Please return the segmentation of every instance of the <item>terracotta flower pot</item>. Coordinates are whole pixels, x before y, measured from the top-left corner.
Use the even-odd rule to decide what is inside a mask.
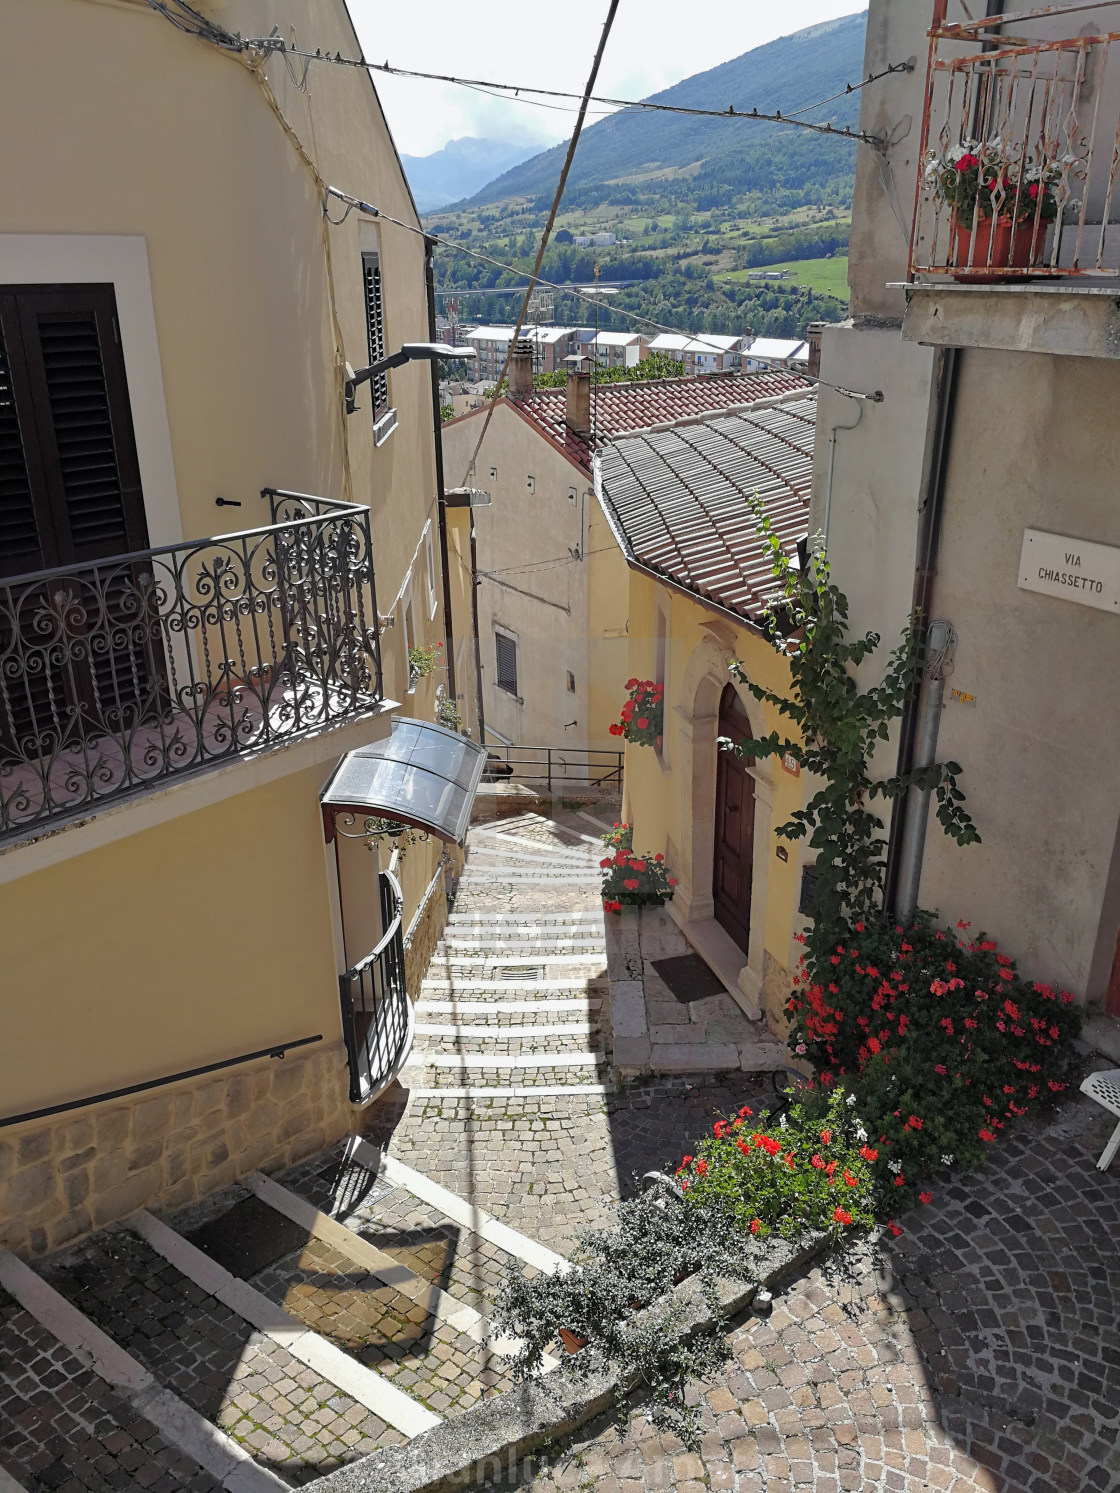
[[[579,1335],[567,1327],[559,1327],[558,1335],[566,1351],[570,1354],[575,1354],[587,1345],[589,1339]]]
[[[1033,219],[1016,225],[1009,217],[990,218],[977,214],[973,230],[954,220],[953,225],[956,267],[954,278],[959,282],[982,283],[997,283],[1008,278],[1002,271],[1029,267],[1040,260],[1043,254],[1047,224],[1039,222],[1037,236]]]
[[[656,737],[656,749],[658,753],[661,753],[663,748],[663,736],[659,734]]]

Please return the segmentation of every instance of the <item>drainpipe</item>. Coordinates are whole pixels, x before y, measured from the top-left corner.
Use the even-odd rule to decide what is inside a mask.
[[[923,670],[925,684],[917,714],[913,768],[920,771],[933,765],[937,756],[937,743],[947,675],[951,673],[956,636],[949,621],[937,620],[930,623],[926,637],[926,657]],[[912,916],[917,904],[931,794],[931,789],[914,787],[909,789],[898,857],[898,884],[894,902],[896,915],[904,920]]]
[[[437,521],[442,579],[446,662],[448,674],[448,693],[453,703],[457,698],[455,670],[454,638],[446,512],[446,503],[440,405],[438,362],[433,358],[430,363],[433,407],[435,472],[437,492]],[[427,303],[429,340],[437,341],[434,265],[435,239],[425,234],[425,282]]]
[[[919,627],[926,627],[927,662],[933,654],[933,625],[926,626],[925,619],[930,615],[939,552],[949,452],[959,380],[960,354],[956,347],[941,350],[936,371],[936,411],[923,498],[920,505],[912,609]],[[884,906],[898,915],[911,911],[916,902],[924,841],[928,792],[923,799],[916,791],[893,801],[884,887]],[[905,775],[921,765],[930,765],[934,758],[922,762],[919,744],[919,728],[925,726],[921,682],[916,679],[903,708],[896,774]],[[932,730],[935,751],[941,701],[937,702]],[[902,884],[902,861],[904,845],[908,859],[906,890]],[[915,818],[920,819],[920,830],[909,828]],[[928,703],[930,692],[927,688],[924,699]]]
[[[483,684],[478,607],[478,585],[476,532],[473,508],[469,512],[470,531],[471,588],[476,680],[476,700],[479,736],[479,744],[485,747],[485,729],[483,695]]]

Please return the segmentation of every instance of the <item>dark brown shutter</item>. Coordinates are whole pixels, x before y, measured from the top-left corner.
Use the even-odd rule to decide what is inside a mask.
[[[43,557],[40,545],[30,478],[24,448],[24,441],[16,404],[4,325],[0,316],[0,576],[32,572],[42,567]]]
[[[517,694],[517,650],[515,640],[496,631],[495,638],[497,673],[497,683],[499,687],[515,695]]]
[[[378,253],[368,252],[362,255],[363,275],[369,363],[373,364],[387,355],[385,335],[382,278]],[[388,375],[382,374],[370,380],[369,385],[372,397],[372,418],[376,423],[389,409]]]

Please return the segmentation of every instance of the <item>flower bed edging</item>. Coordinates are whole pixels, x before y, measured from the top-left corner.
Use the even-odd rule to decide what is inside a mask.
[[[548,1442],[563,1437],[610,1408],[619,1389],[631,1388],[608,1369],[577,1385],[555,1373],[525,1381],[499,1395],[478,1402],[464,1414],[421,1433],[404,1446],[379,1450],[316,1481],[316,1493],[445,1493],[500,1474]],[[747,1309],[760,1289],[778,1289],[828,1250],[829,1234],[808,1235],[795,1244],[781,1239],[768,1240],[759,1253],[759,1281],[750,1283],[723,1278],[716,1283],[721,1316],[726,1319]],[[678,1315],[678,1339],[685,1339],[711,1324],[712,1317],[697,1277],[691,1277],[635,1316],[638,1321],[671,1306]]]

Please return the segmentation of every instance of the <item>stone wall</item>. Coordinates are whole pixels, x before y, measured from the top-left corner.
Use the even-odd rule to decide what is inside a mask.
[[[46,1254],[144,1207],[169,1211],[226,1186],[254,1169],[281,1169],[330,1144],[350,1128],[348,1074],[344,1044],[337,1042],[232,1072],[205,1077],[0,1132],[0,1245],[27,1258]]]
[[[427,973],[433,954],[447,922],[447,903],[445,889],[453,884],[461,874],[464,861],[463,851],[457,846],[449,846],[446,862],[429,888],[426,900],[417,911],[415,923],[410,928],[404,945],[406,989],[413,1000],[418,996],[423,978]]]
[[[765,1019],[771,1031],[784,1041],[789,1031],[790,1023],[786,1004],[793,989],[792,973],[766,950],[763,959],[763,979],[759,994],[759,1002]]]

